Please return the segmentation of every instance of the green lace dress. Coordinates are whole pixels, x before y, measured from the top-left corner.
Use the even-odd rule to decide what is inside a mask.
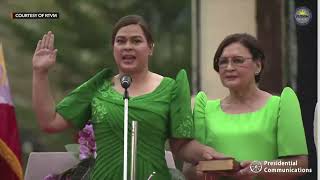
[[[188,82],[186,72],[182,69],[178,74],[175,80],[168,77],[164,77],[159,86],[153,92],[135,97],[129,98],[129,135],[131,131],[131,120],[138,121],[138,130],[136,180],[146,180],[153,172],[157,173],[151,178],[154,180],[167,180],[171,179],[170,174],[165,161],[165,140],[171,137],[180,138],[193,138],[193,123],[192,114],[190,106],[190,95]],[[57,105],[56,110],[59,114],[78,128],[82,128],[89,119],[92,121],[95,133],[97,148],[97,154],[95,167],[91,175],[91,179],[104,180],[121,180],[123,172],[123,118],[124,114],[123,109],[123,95],[114,90],[110,81],[113,75],[111,71],[105,69],[83,84],[74,90]],[[128,177],[130,177],[130,145],[128,151]],[[132,144],[130,135],[128,145]]]
[[[250,160],[274,160],[280,157],[298,155],[306,155],[308,154],[301,114],[298,100],[293,90],[289,88],[285,88],[280,96],[273,96],[269,98],[264,106],[255,112],[236,114],[229,114],[224,112],[221,108],[221,100],[209,100],[203,91],[197,94],[194,110],[195,138],[201,142],[215,148],[216,150],[234,158],[239,161]]]

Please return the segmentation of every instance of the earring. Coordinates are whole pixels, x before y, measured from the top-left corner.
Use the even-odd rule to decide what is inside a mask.
[[[155,45],[153,42],[151,45],[151,53],[150,51],[149,56],[152,56],[153,54],[153,49]]]
[[[259,72],[255,72],[255,75],[259,75],[260,72],[258,71]]]

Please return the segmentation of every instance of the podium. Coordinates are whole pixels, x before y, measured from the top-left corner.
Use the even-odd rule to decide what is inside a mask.
[[[62,173],[63,172],[79,163],[79,161],[74,155],[74,153],[70,152],[31,152],[29,156],[27,165],[25,173],[25,180],[43,180],[44,177],[50,174]]]
[[[79,163],[79,161],[74,155],[72,152],[32,152],[29,156],[27,165],[25,173],[25,180],[43,180],[44,177],[50,174],[54,174],[61,173],[70,168],[71,168]],[[171,152],[169,151],[165,151],[165,157],[167,164],[168,168],[176,169],[174,168],[176,168],[174,160]]]

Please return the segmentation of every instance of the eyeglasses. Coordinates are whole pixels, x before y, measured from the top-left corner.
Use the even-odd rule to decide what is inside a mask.
[[[242,66],[245,62],[246,60],[251,59],[253,58],[249,57],[244,57],[240,56],[236,56],[234,57],[229,57],[231,58],[226,57],[222,57],[218,58],[218,64],[219,68],[226,68],[229,64],[228,58],[229,60],[230,58],[230,61],[233,66],[233,67],[237,67]]]

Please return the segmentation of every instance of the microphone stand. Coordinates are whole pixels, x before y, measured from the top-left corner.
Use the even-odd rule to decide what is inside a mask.
[[[130,85],[132,80],[130,76],[124,76],[120,79],[121,85],[125,90],[124,95],[124,144],[124,154],[123,173],[123,180],[127,180],[127,162],[128,156],[127,158],[128,148],[128,103],[129,97],[128,92],[128,88]],[[137,142],[137,134],[138,122],[136,121],[132,121],[132,125],[131,142],[131,176],[130,180],[135,180],[136,178],[136,162]]]

